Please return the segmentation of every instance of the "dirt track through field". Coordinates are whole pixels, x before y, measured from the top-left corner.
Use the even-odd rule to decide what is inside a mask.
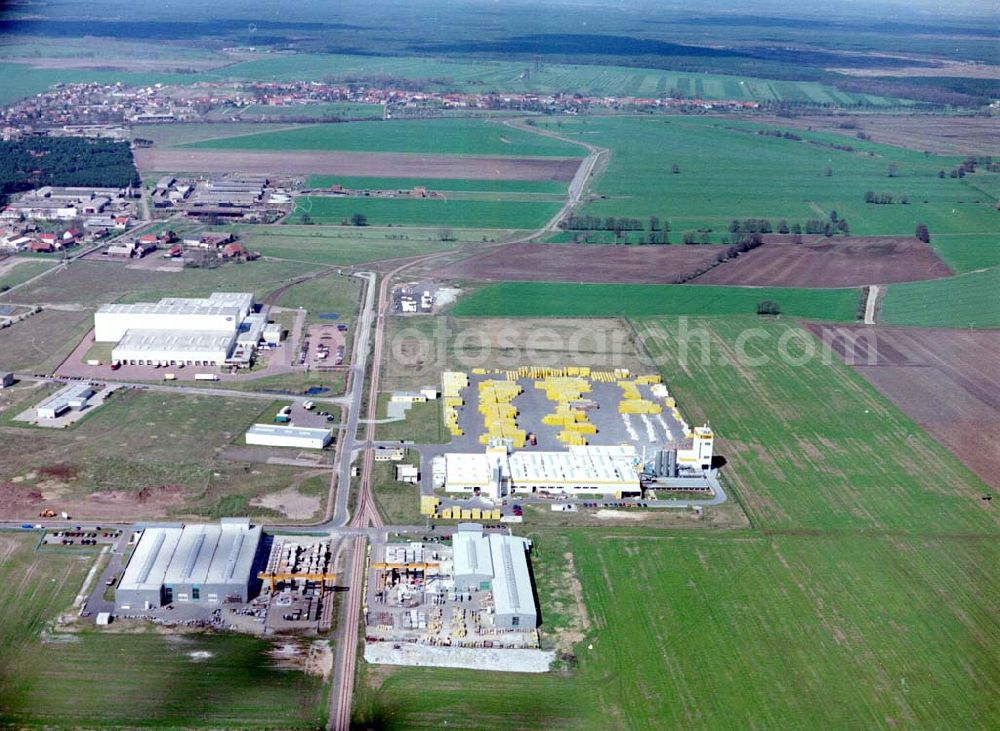
[[[135,150],[135,158],[140,171],[211,173],[229,172],[300,175],[311,174],[376,177],[452,178],[457,179],[570,181],[581,163],[579,158],[521,158],[410,154],[399,153],[218,151],[191,149],[148,148]]]
[[[438,277],[484,281],[533,281],[639,283],[673,283],[681,281],[713,264],[723,250],[719,247],[659,245],[639,246],[584,244],[522,244],[514,244],[457,262],[439,271]]]
[[[988,485],[1000,491],[1000,393],[995,386],[1000,380],[1000,330],[956,330],[847,326],[835,327],[814,323],[806,327],[822,341],[828,343],[835,354],[854,368],[879,391],[958,457]]]
[[[926,244],[910,237],[834,238],[821,237],[808,243],[770,242],[719,266],[693,280],[697,284],[798,287],[848,287],[924,280],[950,276],[952,272]]]

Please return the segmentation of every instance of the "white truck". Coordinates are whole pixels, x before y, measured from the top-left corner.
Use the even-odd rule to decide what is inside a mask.
[[[194,377],[195,380],[204,381],[218,381],[220,377],[216,374],[212,373],[196,373]]]
[[[304,409],[308,410],[312,410],[313,409],[315,404],[312,400],[305,400],[302,405]]]

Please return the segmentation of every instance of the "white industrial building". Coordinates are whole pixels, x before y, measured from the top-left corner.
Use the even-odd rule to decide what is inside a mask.
[[[270,424],[254,424],[245,434],[246,444],[250,445],[284,447],[292,447],[304,449],[323,449],[332,441],[332,428],[305,428],[288,425]]]
[[[224,518],[217,524],[198,524],[171,526],[152,526],[143,530],[115,592],[116,611],[142,611],[176,602],[217,605],[227,601],[247,602],[257,586],[256,569],[259,562],[258,550],[262,535],[261,525],[251,525],[248,519]]]
[[[692,436],[692,445],[690,449],[682,449],[677,451],[677,462],[680,467],[689,469],[705,471],[711,469],[713,456],[714,436],[711,428],[706,425],[701,427],[695,427]]]
[[[44,400],[36,406],[36,414],[39,419],[54,419],[58,417],[72,409],[82,409],[95,392],[89,384],[83,383],[77,383],[66,386]]]
[[[112,351],[112,360],[131,365],[164,365],[223,366],[239,345],[248,352],[257,346],[266,323],[266,317],[254,313],[255,301],[252,293],[215,292],[206,298],[166,298],[154,303],[110,304],[100,307],[94,317],[94,336],[96,342],[116,342],[116,347]]]
[[[206,331],[196,331],[185,333],[156,330],[136,329],[127,331],[112,351],[112,360],[120,363],[139,365],[171,365],[184,364],[198,366],[222,366],[233,350],[233,334],[229,334]]]
[[[596,494],[619,497],[628,494],[638,494],[641,489],[635,449],[631,447],[574,446],[563,452],[537,452],[521,451],[508,455],[505,449],[491,448],[484,453],[449,453],[445,455],[445,488],[448,492],[471,493],[495,500],[514,494],[544,492],[573,495]]]
[[[525,538],[494,533],[484,534],[482,525],[474,523],[460,524],[453,538],[453,576],[456,588],[462,590],[473,589],[478,590],[489,589],[494,599],[494,626],[509,629],[535,629],[538,624],[538,614],[526,555],[531,543]]]

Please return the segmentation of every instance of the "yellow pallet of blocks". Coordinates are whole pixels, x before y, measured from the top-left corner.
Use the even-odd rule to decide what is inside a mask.
[[[575,432],[581,434],[596,434],[598,430],[595,424],[588,422],[577,422],[579,423],[567,424],[566,427],[566,431]]]
[[[428,495],[422,495],[420,502],[420,513],[423,515],[431,515],[436,514],[438,505],[440,504],[440,500],[436,496]]]
[[[636,376],[635,382],[640,385],[650,385],[662,383],[662,377],[658,374],[647,374],[649,375]]]
[[[575,432],[567,431],[561,431],[557,436],[557,440],[571,446],[583,446],[587,444],[587,441],[584,435]]]
[[[623,399],[641,399],[642,397],[637,385],[631,381],[618,381],[617,384],[624,392]]]
[[[632,399],[619,402],[618,411],[622,414],[657,414],[661,412],[661,407],[653,402],[642,399]]]

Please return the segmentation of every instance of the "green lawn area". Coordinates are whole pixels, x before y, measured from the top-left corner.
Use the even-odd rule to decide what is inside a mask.
[[[52,632],[49,626],[56,615],[69,608],[98,552],[90,549],[35,549],[39,534],[31,534],[0,533],[0,577],[6,588],[0,597],[0,725],[14,727],[142,727],[269,728],[310,729],[323,725],[325,692],[320,678],[276,667],[268,655],[272,642],[239,635],[200,635],[120,634],[90,630],[70,633]]]
[[[18,285],[47,270],[53,266],[56,262],[44,260],[18,260],[16,266],[8,270],[4,273],[0,275],[0,291],[5,291],[11,287]]]
[[[321,321],[319,315],[327,313],[336,313],[340,316],[335,322],[347,324],[350,332],[353,328],[359,306],[359,301],[364,283],[359,277],[340,275],[336,273],[312,279],[292,286],[281,295],[277,303],[282,307],[294,308],[303,307],[307,310],[307,322]]]
[[[774,131],[778,128],[715,118],[588,118],[538,122],[542,125],[565,136],[609,148],[613,151],[606,171],[597,177],[592,189],[607,198],[583,206],[580,212],[590,215],[669,219],[673,232],[710,228],[717,242],[733,219],[770,218],[776,228],[779,219],[804,224],[807,219],[827,218],[833,210],[848,221],[852,235],[913,235],[917,223],[928,225],[933,239],[939,234],[994,234],[999,221],[994,199],[978,188],[1000,177],[997,173],[978,172],[963,179],[938,178],[939,170],[950,171],[961,160],[868,142],[841,135],[791,130],[801,141],[756,134],[758,130]],[[867,190],[908,196],[909,205],[877,205],[864,202]],[[946,258],[962,264],[966,257],[960,249],[976,243],[954,241]],[[889,165],[895,165],[896,177],[888,177]],[[852,147],[853,151],[834,149],[833,145]],[[676,163],[680,173],[670,173]]]
[[[13,326],[0,329],[0,367],[16,371],[24,371],[34,374],[51,374],[93,326],[93,314],[91,310],[65,311],[45,309]]]
[[[102,262],[89,262],[84,260],[46,276],[37,282],[0,297],[0,302],[78,304],[94,306],[110,302],[129,302],[157,300],[163,297],[191,297],[206,296],[214,291],[252,291],[260,298],[290,280],[314,270],[312,265],[294,262],[257,261],[246,263],[229,263],[213,268],[187,268],[171,273],[125,268]]]
[[[1000,238],[995,234],[972,233],[974,234],[943,234],[933,236],[930,245],[950,268],[956,273],[968,272],[987,267],[1000,267]]]
[[[432,253],[458,247],[467,242],[481,242],[484,237],[491,238],[497,235],[497,230],[452,229],[453,241],[441,241],[441,228],[432,228],[421,231],[409,227],[404,234],[394,227],[351,227],[289,224],[278,226],[248,226],[238,227],[242,241],[249,247],[265,256],[326,265],[351,265],[387,259]]]
[[[386,462],[374,464],[373,485],[373,492],[375,504],[387,525],[408,525],[421,524],[424,519],[419,510],[420,494],[419,486],[397,482],[395,478],[395,463]],[[402,463],[415,464],[419,465],[419,455],[410,451]]]
[[[585,284],[528,282],[505,282],[485,286],[459,299],[450,312],[456,316],[500,316],[521,317],[538,316],[593,317],[622,315],[639,316],[659,314],[692,315],[753,314],[761,300],[773,300],[779,303],[783,315],[842,321],[855,321],[860,294],[857,289],[831,289],[817,290],[774,288],[749,288],[695,285]]]
[[[296,199],[295,209],[287,220],[293,223],[302,223],[303,214],[308,214],[313,222],[324,224],[335,224],[350,220],[355,213],[365,215],[370,225],[392,225],[441,226],[488,229],[532,229],[541,227],[561,209],[561,203],[555,202],[521,201],[382,198],[339,198],[304,196]]]
[[[881,322],[894,325],[909,325],[925,327],[988,328],[1000,327],[1000,267],[981,271],[976,271],[945,279],[889,285],[881,305]]]
[[[382,122],[359,122],[309,125],[290,130],[190,143],[185,148],[220,149],[338,151],[473,155],[583,157],[583,149],[576,145],[481,120],[456,118],[432,120],[405,120]]]
[[[423,186],[433,191],[452,192],[490,192],[566,194],[568,184],[556,181],[504,180],[459,179],[447,178],[390,178],[323,175],[313,175],[308,177],[307,188],[326,188],[338,183],[348,189],[359,190],[371,189],[378,190],[406,190]]]
[[[418,444],[445,444],[451,440],[450,434],[444,429],[441,402],[435,400],[422,403],[414,403],[406,413],[406,419],[377,425],[376,431],[378,440],[408,440]],[[386,418],[390,394],[383,393],[379,395],[378,418]]]

